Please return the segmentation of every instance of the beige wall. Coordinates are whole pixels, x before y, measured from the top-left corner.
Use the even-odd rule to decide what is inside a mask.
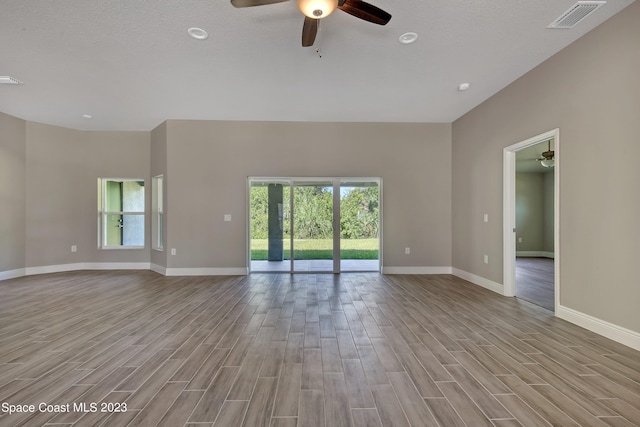
[[[546,252],[546,256],[554,253],[554,175],[553,170],[545,173],[521,172],[516,172],[516,227],[517,231],[516,252],[539,252],[534,256],[542,256],[541,252]],[[521,237],[523,242],[518,242]]]
[[[555,253],[555,244],[554,240],[555,234],[554,211],[554,204],[555,202],[554,197],[555,187],[554,172],[543,173],[543,203],[544,209],[543,213],[544,217],[543,222],[544,237],[543,242],[543,248],[542,250],[548,253]]]
[[[26,121],[0,113],[0,273],[24,268],[25,264],[25,202],[26,186],[25,182],[26,166]]]
[[[149,132],[84,132],[2,116],[4,130],[9,122],[17,129],[15,146],[23,152],[23,162],[12,162],[16,175],[23,176],[23,185],[18,178],[8,189],[26,202],[7,220],[17,242],[1,246],[14,261],[0,270],[82,263],[113,262],[151,262],[162,267],[185,268],[246,268],[246,180],[248,176],[382,176],[384,189],[384,265],[398,267],[446,267],[451,265],[451,124],[307,123],[273,123],[170,121]],[[97,250],[97,177],[145,178],[147,207],[150,208],[150,178],[159,174],[165,174],[165,208],[166,252],[156,252],[147,248],[143,250]],[[232,223],[222,221],[225,213],[232,213]],[[177,256],[166,255],[172,246],[178,250]],[[2,148],[6,151],[10,145],[4,137]],[[71,245],[78,245],[78,253],[70,252]],[[404,255],[404,247],[411,247],[411,255]],[[3,162],[11,159],[3,152]]]
[[[383,178],[383,198],[384,232],[383,253],[385,266],[451,266],[451,156],[450,152],[451,128],[449,124],[331,123],[179,121],[169,120],[167,124],[168,197],[167,249],[176,248],[177,256],[168,255],[167,268],[229,268],[246,267],[247,205],[246,185],[248,176],[367,176]],[[223,222],[224,214],[232,214],[232,222]],[[404,255],[404,247],[411,247],[411,255]]]
[[[522,239],[521,243],[517,239],[516,248],[517,251],[544,251],[544,227],[545,223],[544,218],[544,175],[540,173],[516,173],[516,234],[518,239]]]
[[[640,157],[640,120],[640,93],[636,81],[640,64],[640,2],[636,2],[453,123],[453,266],[502,284],[502,148],[555,128],[560,128],[560,209],[561,305],[635,331],[640,331],[640,288],[635,267],[640,257],[640,223],[637,218],[640,207],[640,169],[637,164]],[[482,222],[482,212],[488,212],[492,219],[488,225]],[[488,266],[482,262],[482,253],[489,253],[491,261]]]
[[[146,185],[150,187],[149,161],[150,151],[150,132],[93,132],[81,131],[31,122],[26,123],[26,267],[35,267],[88,262],[149,262],[148,242],[145,250],[97,250],[97,177],[119,178],[144,178]],[[147,210],[149,206],[150,190],[145,192]],[[77,245],[78,251],[74,253],[70,252],[71,245]],[[149,225],[147,220],[146,227],[148,236]]]

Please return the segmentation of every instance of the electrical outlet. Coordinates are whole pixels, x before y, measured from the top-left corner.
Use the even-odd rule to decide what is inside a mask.
[[[405,254],[408,255],[410,254],[410,247],[406,247],[405,250]]]
[[[71,248],[71,252],[77,252],[77,245],[72,245]]]
[[[487,264],[489,263],[489,259],[488,255],[485,254],[484,257],[484,263]]]
[[[171,248],[171,255],[174,256],[175,256],[177,252],[176,249],[177,248]]]
[[[224,217],[224,221],[229,222],[231,221],[231,215],[229,214],[225,214]]]
[[[487,223],[489,221],[488,216],[488,215],[486,212],[484,215],[484,222]]]
[[[522,243],[523,241],[522,237],[519,237],[518,239],[518,243]]]

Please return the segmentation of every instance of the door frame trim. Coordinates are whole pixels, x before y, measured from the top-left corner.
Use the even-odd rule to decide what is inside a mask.
[[[516,220],[516,152],[526,148],[552,139],[554,143],[554,157],[555,161],[554,170],[554,250],[555,257],[554,268],[554,311],[556,315],[560,306],[560,266],[561,262],[560,251],[560,134],[559,127],[506,147],[503,150],[503,295],[511,297],[515,296],[515,274],[516,240],[515,230]]]

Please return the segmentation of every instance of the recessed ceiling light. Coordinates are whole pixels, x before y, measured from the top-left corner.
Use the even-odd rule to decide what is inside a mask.
[[[86,119],[92,119],[93,117],[92,115],[88,114],[83,114],[82,117]]]
[[[413,32],[409,32],[402,34],[399,38],[399,42],[403,44],[409,44],[413,43],[417,40],[418,36],[417,33]]]
[[[461,83],[460,85],[459,83],[458,90],[461,91],[465,91],[469,89],[470,87],[470,83]]]
[[[188,29],[188,34],[193,38],[199,40],[204,40],[208,38],[208,33],[204,30],[200,28],[194,27]]]
[[[12,77],[8,76],[0,76],[0,84],[23,84],[22,82]]]

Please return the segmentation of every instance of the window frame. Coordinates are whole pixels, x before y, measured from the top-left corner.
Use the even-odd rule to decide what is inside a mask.
[[[152,234],[151,239],[152,249],[159,251],[164,251],[164,175],[160,174],[152,178],[152,209],[151,226]]]
[[[124,210],[118,211],[106,211],[105,208],[107,205],[106,199],[107,195],[107,191],[106,187],[108,182],[142,182],[144,188],[146,183],[144,178],[98,178],[98,250],[120,250],[143,249],[146,247],[146,243],[142,245],[109,245],[106,243],[107,237],[107,219],[109,215],[119,215],[142,216],[143,220],[143,242],[146,242],[146,211],[128,211]],[[146,207],[146,190],[144,194],[143,206]]]

